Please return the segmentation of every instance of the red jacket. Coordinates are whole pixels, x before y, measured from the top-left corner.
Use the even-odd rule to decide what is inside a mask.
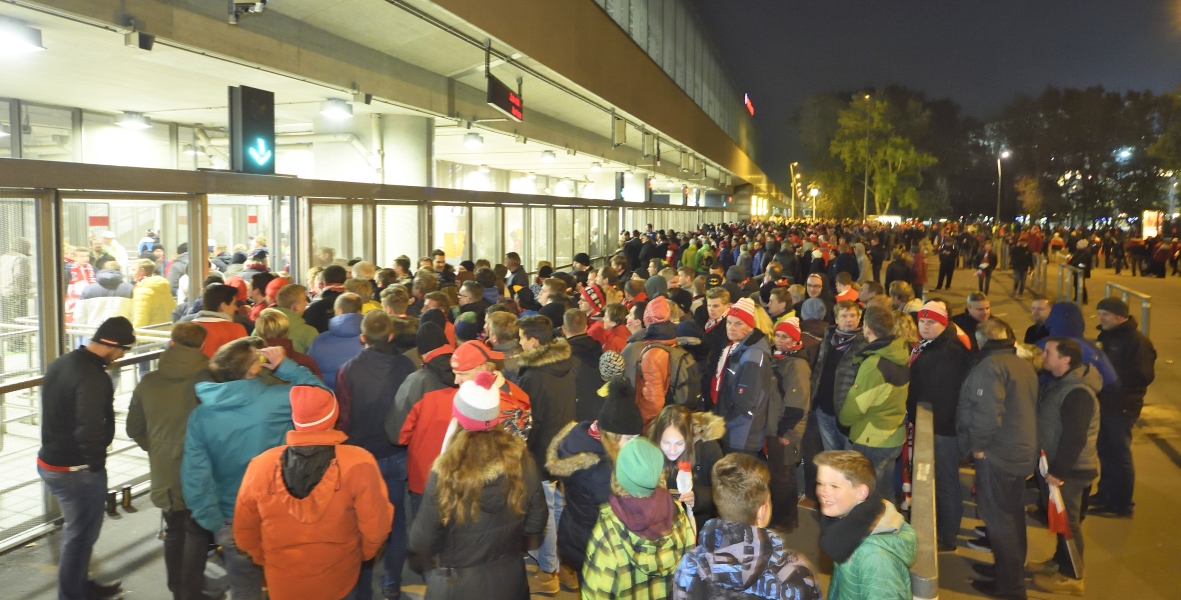
[[[243,325],[227,319],[221,319],[214,317],[198,317],[191,321],[206,327],[207,335],[201,350],[211,359],[216,352],[222,345],[241,338],[247,337],[247,333]]]
[[[622,352],[623,348],[627,345],[627,341],[631,333],[625,325],[621,324],[609,330],[605,330],[605,335],[602,344],[604,351]]]
[[[335,458],[307,497],[300,499],[290,493],[283,477],[283,455],[288,446],[280,446],[263,452],[249,463],[236,500],[233,530],[237,546],[263,567],[271,598],[276,600],[299,599],[335,599],[345,597],[356,584],[362,561],[373,559],[390,534],[394,511],[376,461],[369,452],[359,447],[342,445],[347,436],[342,431],[289,431],[285,438],[289,446],[335,446]]]
[[[398,444],[408,446],[408,460],[407,464],[408,484],[411,491],[418,494],[423,494],[433,461],[441,454],[443,442],[452,417],[452,409],[453,399],[459,388],[446,388],[426,393],[419,402],[414,405],[406,419],[400,432]]]

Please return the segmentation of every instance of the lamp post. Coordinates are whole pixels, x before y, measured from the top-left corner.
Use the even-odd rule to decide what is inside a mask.
[[[1012,152],[1005,150],[999,154],[997,159],[998,175],[998,187],[995,224],[996,230],[996,234],[1000,235],[1000,210],[1002,183],[1002,160],[1010,157]]]
[[[813,209],[813,214],[812,212],[813,219],[818,219],[817,210],[817,198],[820,192],[819,188],[812,187],[809,192],[810,196],[812,197]]]
[[[863,212],[863,225],[867,220],[868,192],[868,180],[870,160],[870,139],[872,119],[869,102],[871,97],[868,93],[864,97],[866,102],[867,118],[866,155],[864,181]]]
[[[795,186],[796,180],[799,176],[794,171],[794,167],[798,165],[798,162],[792,162],[789,166],[791,177],[791,182],[790,182],[792,194],[791,215],[792,218],[796,218],[796,207],[797,191]]]

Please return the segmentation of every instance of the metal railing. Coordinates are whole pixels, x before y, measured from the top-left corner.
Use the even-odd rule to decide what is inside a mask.
[[[1061,262],[1058,266],[1058,283],[1057,302],[1071,302],[1077,305],[1082,306],[1085,289],[1085,271],[1081,268]]]
[[[913,597],[917,599],[934,599],[938,597],[939,577],[936,531],[934,450],[933,414],[929,403],[918,403],[915,418],[914,449],[911,489],[911,502],[910,523],[916,534],[916,559],[910,570]]]
[[[1135,297],[1139,299],[1141,311],[1140,326],[1141,333],[1145,336],[1149,338],[1151,307],[1151,296],[1115,283],[1108,282],[1105,286],[1105,297],[1109,297],[1113,296],[1113,290],[1117,290],[1120,292],[1122,301],[1127,304],[1130,297]]]
[[[1048,268],[1049,262],[1048,257],[1040,253],[1033,255],[1034,259],[1034,263],[1028,284],[1028,288],[1038,295],[1045,296],[1048,279]]]

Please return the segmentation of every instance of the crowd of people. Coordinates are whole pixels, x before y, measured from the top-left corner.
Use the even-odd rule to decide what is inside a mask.
[[[624,231],[618,252],[599,267],[583,252],[563,272],[544,262],[529,274],[518,255],[452,264],[440,249],[414,263],[404,255],[386,269],[364,260],[312,267],[302,285],[268,267],[266,241],[223,271],[214,256],[199,298],[185,298],[177,258],[162,272],[144,258],[136,278],[160,303],[146,320],[171,319],[171,344],[132,394],[126,431],[150,456],[152,503],[164,512],[166,587],[175,599],[204,600],[205,563],[219,546],[234,600],[261,597],[327,599],[400,598],[404,566],[424,575],[427,598],[516,598],[578,589],[584,598],[820,598],[822,585],[814,566],[783,540],[798,527],[801,501],[820,512],[819,546],[834,561],[828,599],[908,598],[917,538],[907,521],[915,417],[921,402],[933,411],[938,550],[957,548],[962,514],[961,459],[972,461],[982,529],[968,545],[994,553],[972,586],[993,598],[1026,598],[1025,568],[1041,590],[1082,593],[1082,515],[1128,517],[1134,509],[1130,433],[1154,373],[1155,352],[1118,298],[1098,302],[1099,344],[1086,339],[1079,305],[1034,300],[1035,323],[1022,338],[989,311],[988,284],[997,256],[983,235],[954,225],[897,227],[843,223],[751,222],[702,226],[696,232]],[[113,388],[104,368],[134,344],[137,323],[100,302],[91,312],[84,289],[73,312],[97,326],[87,344],[51,363],[46,374],[39,472],[63,509],[60,598],[103,598],[119,593],[117,583],[88,580],[88,556],[99,534],[106,491],[105,452],[114,435]],[[1027,566],[1022,490],[1035,474],[1044,498],[1060,492],[1068,524],[1053,558]],[[960,257],[982,280],[961,314],[933,294],[949,284]],[[924,299],[927,254],[940,257],[939,283]],[[1041,231],[1003,232],[1015,248],[1033,246]],[[1015,272],[1025,264],[1018,251],[1008,253]],[[376,560],[385,574],[374,586]]]

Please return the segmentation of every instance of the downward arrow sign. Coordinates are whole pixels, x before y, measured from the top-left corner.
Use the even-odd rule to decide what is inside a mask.
[[[259,139],[257,148],[250,148],[249,153],[256,163],[260,165],[266,164],[271,159],[272,153],[271,151],[266,149],[265,140]]]

